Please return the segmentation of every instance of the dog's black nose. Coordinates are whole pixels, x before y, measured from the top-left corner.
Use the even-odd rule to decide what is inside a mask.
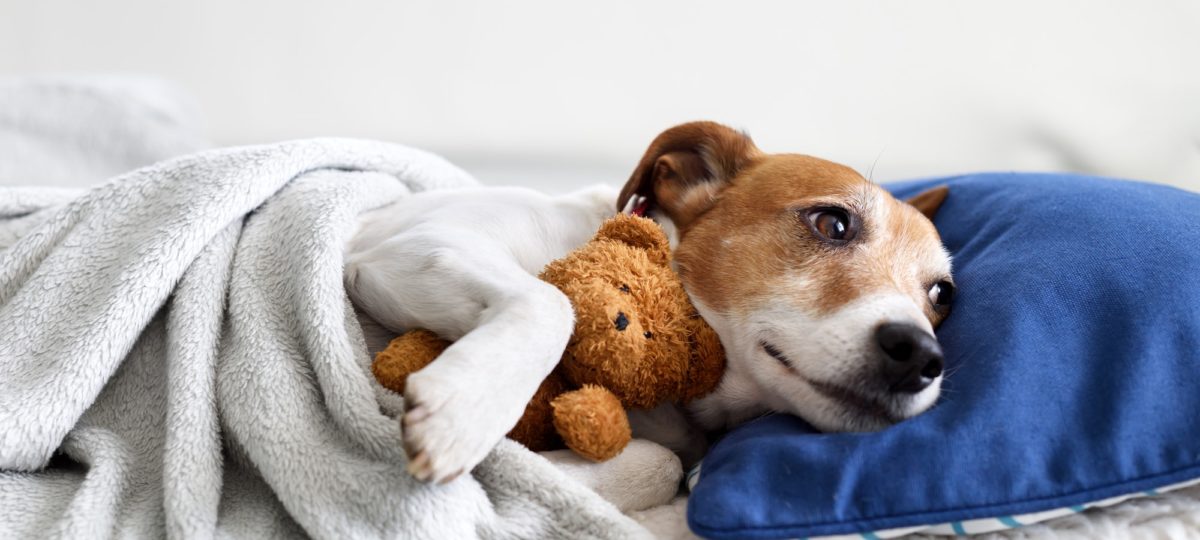
[[[927,388],[942,372],[944,363],[942,350],[935,337],[915,325],[903,323],[884,323],[878,327],[875,334],[877,342],[886,355],[882,371],[885,380],[892,392],[915,393]]]

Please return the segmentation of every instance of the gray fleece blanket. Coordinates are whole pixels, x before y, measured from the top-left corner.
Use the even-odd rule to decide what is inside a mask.
[[[435,156],[404,147],[362,141],[314,140],[202,152],[137,170],[84,193],[0,187],[0,537],[372,537],[435,538],[636,537],[646,531],[539,456],[504,440],[471,476],[441,487],[419,484],[406,474],[397,420],[403,399],[379,387],[369,375],[366,345],[342,286],[342,248],[360,212],[418,191],[473,184],[467,174]]]

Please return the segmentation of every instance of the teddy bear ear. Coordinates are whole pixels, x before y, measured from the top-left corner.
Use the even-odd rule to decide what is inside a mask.
[[[608,240],[620,242],[637,248],[646,250],[648,256],[652,262],[665,266],[669,265],[670,253],[669,242],[662,228],[651,219],[627,214],[618,214],[602,224],[593,240]]]

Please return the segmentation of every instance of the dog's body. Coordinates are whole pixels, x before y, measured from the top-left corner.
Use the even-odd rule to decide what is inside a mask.
[[[473,467],[516,422],[541,380],[552,370],[571,335],[573,316],[569,301],[556,289],[535,277],[544,265],[586,241],[604,220],[632,200],[642,199],[672,237],[676,267],[693,302],[720,337],[728,355],[727,372],[716,392],[693,403],[686,413],[667,406],[630,416],[635,433],[682,452],[702,442],[688,426],[689,417],[705,429],[720,428],[770,410],[793,413],[826,430],[874,429],[922,412],[935,402],[943,362],[931,329],[944,317],[952,290],[949,258],[928,218],[944,198],[944,191],[923,194],[906,206],[847,168],[806,156],[762,154],[745,135],[713,123],[694,123],[672,128],[655,140],[623,191],[595,188],[556,198],[516,188],[492,188],[420,194],[364,215],[347,251],[346,284],[355,306],[394,333],[421,326],[456,342],[432,364],[407,381],[404,443],[412,459],[409,469],[420,479],[446,481]]]

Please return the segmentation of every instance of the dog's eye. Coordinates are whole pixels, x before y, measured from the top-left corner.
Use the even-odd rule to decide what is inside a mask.
[[[928,294],[930,300],[935,307],[942,308],[948,307],[954,298],[955,288],[951,282],[943,280],[936,283],[929,289]]]
[[[811,228],[818,237],[825,241],[837,244],[842,244],[853,240],[857,234],[858,227],[852,216],[846,211],[840,208],[830,207],[809,209],[807,219]]]
[[[626,284],[622,284],[619,288],[620,292],[628,294],[632,292],[631,291],[630,287]]]

